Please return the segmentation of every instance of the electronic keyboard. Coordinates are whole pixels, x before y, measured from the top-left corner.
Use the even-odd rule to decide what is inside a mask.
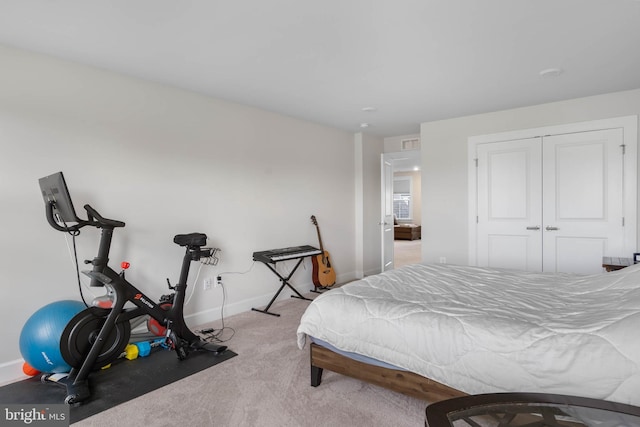
[[[257,252],[252,253],[254,261],[259,261],[265,263],[274,263],[287,260],[303,258],[309,256],[318,255],[323,254],[321,250],[308,245],[302,245],[304,246],[299,246],[283,248]]]

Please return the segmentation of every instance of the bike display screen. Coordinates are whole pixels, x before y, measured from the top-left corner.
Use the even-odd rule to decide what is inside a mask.
[[[54,216],[60,221],[64,223],[76,223],[80,222],[76,214],[64,177],[62,172],[58,172],[39,179],[39,184],[45,204],[52,204]]]

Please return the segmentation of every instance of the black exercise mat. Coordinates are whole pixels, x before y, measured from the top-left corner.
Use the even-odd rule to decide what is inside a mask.
[[[129,361],[124,359],[109,368],[92,373],[89,378],[91,397],[81,405],[70,408],[70,423],[76,422],[110,408],[218,364],[237,355],[229,349],[218,356],[206,351],[191,352],[186,360],[180,361],[174,351],[159,349],[149,356]],[[0,387],[0,402],[7,404],[34,404],[63,403],[66,396],[66,388],[55,384],[43,384],[40,379],[40,375],[32,378]]]

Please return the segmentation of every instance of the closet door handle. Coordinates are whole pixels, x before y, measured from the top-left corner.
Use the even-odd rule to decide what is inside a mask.
[[[525,228],[528,230],[540,230],[540,226],[529,226]]]
[[[559,229],[556,227],[551,226],[547,226],[544,228],[548,231],[556,231]]]

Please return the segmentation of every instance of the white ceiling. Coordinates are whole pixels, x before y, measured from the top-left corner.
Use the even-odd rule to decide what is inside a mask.
[[[290,115],[354,132],[362,130],[359,123],[371,123],[365,132],[387,137],[418,133],[423,122],[623,90],[640,88],[640,0],[234,0],[0,0],[0,44],[34,51]],[[540,70],[559,67],[564,72],[556,78],[542,78]],[[365,112],[362,108],[374,107],[377,111]]]

